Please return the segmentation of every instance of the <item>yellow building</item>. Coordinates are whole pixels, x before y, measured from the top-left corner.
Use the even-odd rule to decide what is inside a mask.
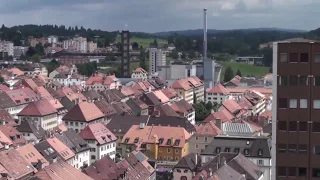
[[[137,149],[141,151],[151,159],[155,159],[165,161],[178,161],[184,156],[188,154],[188,142],[190,135],[183,127],[151,126],[146,126],[143,124],[139,124],[141,125],[136,125],[132,126],[128,132],[124,136],[122,140],[122,155],[124,156],[134,150]]]

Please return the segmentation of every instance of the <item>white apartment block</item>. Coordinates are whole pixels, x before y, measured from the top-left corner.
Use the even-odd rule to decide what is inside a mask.
[[[48,39],[48,43],[51,44],[56,44],[58,41],[58,37],[56,36],[49,36]]]
[[[74,48],[74,50],[79,51],[83,53],[86,53],[87,51],[87,39],[82,37],[73,37],[75,38],[63,41],[63,49],[67,49],[72,48],[70,49]]]
[[[87,49],[89,53],[93,53],[97,48],[97,43],[95,43],[92,41],[91,41],[87,43]]]
[[[8,56],[13,56],[14,54],[14,47],[12,42],[8,41],[0,41],[0,52],[4,52],[8,53]]]
[[[25,54],[28,49],[28,47],[18,46],[14,46],[13,48],[14,50],[13,55],[16,57],[20,57],[21,55],[25,55]]]
[[[166,64],[166,51],[165,51],[161,49],[154,48],[150,48],[149,51],[149,68],[150,74],[153,74],[158,71],[158,66],[165,66]]]

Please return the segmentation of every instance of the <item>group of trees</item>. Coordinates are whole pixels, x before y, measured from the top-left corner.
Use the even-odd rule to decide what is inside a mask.
[[[97,71],[98,67],[97,68],[97,64],[94,60],[93,62],[91,62],[84,64],[78,64],[76,65],[78,69],[78,73],[82,75],[84,75],[88,77],[90,76]]]
[[[224,78],[224,82],[228,82],[229,81],[235,77],[235,75],[238,75],[238,76],[242,77],[242,74],[240,70],[238,69],[236,73],[236,74],[234,74],[234,73],[231,67],[229,66],[228,66],[225,71]]]
[[[210,115],[212,110],[217,111],[217,108],[220,106],[217,104],[213,104],[209,101],[206,103],[204,102],[196,103],[192,106],[195,108],[195,117],[196,121],[202,121],[209,115]]]

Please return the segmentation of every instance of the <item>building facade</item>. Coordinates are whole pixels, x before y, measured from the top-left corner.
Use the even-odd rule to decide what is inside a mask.
[[[149,51],[149,73],[152,74],[156,73],[158,70],[158,66],[165,66],[166,64],[166,51],[161,50],[163,49],[154,48],[150,48]]]
[[[8,41],[0,41],[0,52],[5,52],[9,55],[7,56],[13,56],[14,54],[14,47],[12,42]]]
[[[89,53],[93,53],[97,48],[97,43],[96,43],[92,41],[91,41],[87,43],[87,49]]]
[[[272,136],[273,164],[274,168],[272,174],[272,179],[315,179],[320,178],[320,166],[319,162],[320,158],[320,144],[318,140],[320,137],[320,120],[319,122],[320,108],[320,70],[319,72],[320,64],[320,43],[311,41],[307,42],[289,42],[273,43],[273,97],[277,102],[273,104],[272,123]]]

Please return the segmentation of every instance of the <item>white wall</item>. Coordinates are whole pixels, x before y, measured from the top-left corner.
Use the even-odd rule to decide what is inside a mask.
[[[214,104],[215,103],[220,104],[222,103],[228,99],[229,99],[229,95],[224,95],[223,93],[219,94],[221,93],[206,93],[206,103],[210,101]]]
[[[187,169],[177,168],[175,168],[173,172],[173,180],[181,180],[182,175],[183,176],[186,176],[187,178],[187,180],[191,180],[192,178],[192,174],[191,170]],[[180,172],[177,171],[180,170]]]
[[[83,164],[88,164],[86,165],[90,166],[90,150],[85,150],[87,151],[80,152],[76,154],[73,158],[73,165],[72,163],[73,167],[74,167],[78,169],[79,169],[85,165]]]

